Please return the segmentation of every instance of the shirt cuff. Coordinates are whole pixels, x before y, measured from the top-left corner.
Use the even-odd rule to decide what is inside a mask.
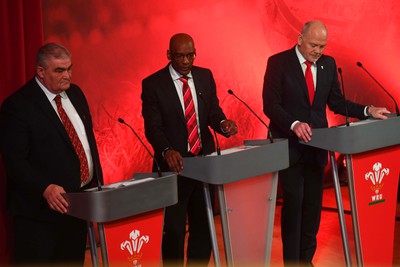
[[[226,121],[225,119],[223,120],[221,120],[220,123],[220,127],[221,131],[225,134],[227,133],[221,126],[222,123]]]
[[[297,120],[295,121],[291,124],[290,128],[293,132],[294,127],[296,123],[301,122]]]
[[[371,117],[372,116],[369,112],[369,108],[373,106],[371,105],[367,106],[365,106],[364,111],[364,115],[367,117]]]

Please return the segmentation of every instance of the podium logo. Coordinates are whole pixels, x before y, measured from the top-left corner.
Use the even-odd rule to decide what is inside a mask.
[[[376,162],[373,166],[373,171],[368,172],[364,175],[366,180],[370,180],[372,184],[370,187],[371,191],[373,191],[373,195],[371,197],[371,201],[368,205],[372,205],[384,202],[385,200],[381,191],[384,185],[383,182],[384,177],[388,175],[390,171],[389,168],[382,168],[382,164],[380,162]]]
[[[130,233],[129,238],[131,240],[127,240],[123,242],[122,242],[120,247],[122,251],[127,250],[129,253],[128,260],[136,267],[140,267],[142,266],[140,262],[140,260],[143,254],[141,251],[143,245],[148,243],[150,238],[146,235],[140,236],[140,231],[135,229]]]

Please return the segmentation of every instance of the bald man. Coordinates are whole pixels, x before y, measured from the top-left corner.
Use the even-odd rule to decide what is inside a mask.
[[[167,54],[169,64],[164,68],[144,79],[142,83],[142,112],[144,120],[146,137],[154,149],[156,158],[162,171],[173,171],[179,174],[183,168],[182,157],[190,157],[209,154],[215,151],[214,139],[208,127],[227,137],[237,133],[236,123],[227,119],[220,107],[216,92],[216,86],[211,70],[193,66],[196,55],[195,45],[192,37],[184,33],[180,33],[172,36]],[[179,175],[178,180],[178,204],[166,208],[165,215],[162,250],[164,265],[182,266],[184,262],[184,245],[186,233],[186,218],[189,225],[188,231],[189,233],[187,251],[187,265],[195,264],[207,266],[211,252],[211,241],[206,212],[202,183]],[[187,122],[188,116],[185,101],[194,111],[192,118],[197,126],[194,130],[190,130]],[[184,94],[183,88],[188,86],[189,90]],[[193,144],[190,140],[197,140]],[[187,93],[191,93],[189,99]]]
[[[263,94],[264,113],[270,118],[270,128],[274,137],[287,138],[289,142],[289,168],[279,172],[280,183],[283,191],[283,201],[281,223],[284,264],[300,264],[312,265],[312,260],[316,250],[316,236],[319,228],[322,202],[324,168],[327,163],[327,151],[300,144],[299,140],[309,142],[312,137],[312,128],[327,128],[326,106],[335,113],[345,115],[345,101],[340,90],[335,60],[331,57],[323,54],[328,38],[327,27],[321,21],[311,21],[306,23],[298,37],[297,44],[291,49],[274,55],[269,58],[264,79]],[[369,116],[386,120],[387,109],[362,105],[348,101],[347,102],[349,116],[361,119],[365,119]],[[308,83],[306,80],[308,67],[310,72]]]

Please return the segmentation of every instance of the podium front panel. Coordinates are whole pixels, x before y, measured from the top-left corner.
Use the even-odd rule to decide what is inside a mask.
[[[277,181],[278,177],[277,173],[269,173],[232,183],[226,184],[224,186],[227,214],[229,225],[229,231],[232,249],[233,261],[237,266],[262,266],[270,263],[265,261],[270,254],[269,248],[272,244],[274,218],[276,199]]]
[[[109,265],[112,266],[124,267],[139,266],[160,266],[161,260],[161,244],[163,228],[163,219],[164,209],[157,210],[126,218],[106,223],[104,225],[105,236],[107,241],[107,250]]]
[[[400,158],[400,145],[358,154],[352,155],[352,165],[354,176],[354,183],[360,238],[362,257],[363,262],[365,266],[392,266],[393,256],[394,239],[397,196],[400,168],[399,160]]]

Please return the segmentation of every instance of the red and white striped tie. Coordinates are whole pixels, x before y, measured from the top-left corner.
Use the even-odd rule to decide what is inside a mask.
[[[194,155],[198,155],[201,149],[197,122],[194,104],[190,88],[188,84],[188,76],[184,76],[178,79],[183,83],[182,87],[184,103],[185,111],[185,117],[187,125],[188,135],[188,141],[190,148],[190,152]]]

